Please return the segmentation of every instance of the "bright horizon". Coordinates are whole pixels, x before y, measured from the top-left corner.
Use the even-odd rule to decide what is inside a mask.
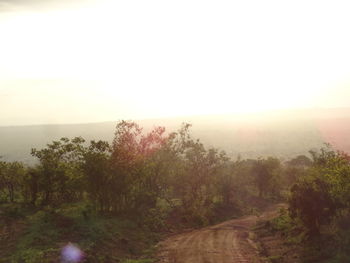
[[[97,122],[125,119],[142,119],[183,116],[256,112],[283,109],[350,107],[350,39],[347,33],[350,20],[348,13],[350,6],[346,1],[246,1],[242,2],[226,1],[83,1],[74,2],[53,0],[0,0],[0,32],[2,37],[0,45],[0,126],[13,125]]]

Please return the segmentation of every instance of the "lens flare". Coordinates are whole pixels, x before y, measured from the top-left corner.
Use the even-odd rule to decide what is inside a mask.
[[[69,243],[64,247],[62,248],[61,253],[62,263],[72,263],[79,262],[82,260],[83,256],[83,252],[76,246],[71,243]]]

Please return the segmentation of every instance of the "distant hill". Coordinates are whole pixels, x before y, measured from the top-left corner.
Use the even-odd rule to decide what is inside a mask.
[[[251,114],[219,115],[199,116],[146,120],[135,121],[147,130],[158,125],[165,126],[168,131],[175,131],[180,127],[182,122],[187,122],[193,124],[192,131],[193,136],[200,139],[205,145],[219,148],[225,150],[231,157],[255,158],[261,156],[274,156],[286,159],[293,157],[299,154],[306,154],[311,149],[318,149],[326,142],[330,143],[336,148],[343,151],[350,152],[350,141],[348,137],[350,133],[350,108],[335,109],[299,110],[287,111],[275,111]],[[106,122],[102,123],[43,125],[0,127],[0,156],[3,156],[3,160],[16,160],[31,163],[35,160],[30,155],[30,148],[41,148],[52,141],[64,137],[71,138],[77,136],[81,136],[87,140],[98,139],[112,141],[116,122]]]

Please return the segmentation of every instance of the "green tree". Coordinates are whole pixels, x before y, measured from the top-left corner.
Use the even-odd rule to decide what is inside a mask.
[[[30,200],[29,202],[34,206],[36,203],[38,197],[39,191],[39,182],[40,172],[41,172],[39,167],[31,167],[26,170],[26,172],[23,183],[24,183],[22,190],[22,193],[26,200]]]
[[[16,162],[0,162],[0,188],[3,191],[10,202],[14,202],[16,193],[19,193],[23,178],[25,173],[25,169],[22,163]]]
[[[38,186],[40,195],[42,200],[42,204],[58,204],[62,202],[77,200],[82,194],[84,190],[84,184],[83,175],[81,169],[82,155],[84,147],[83,148],[84,139],[80,137],[77,137],[71,140],[67,138],[62,138],[58,141],[54,141],[45,148],[40,150],[32,149],[31,154],[39,159],[40,164],[38,167]]]
[[[281,166],[280,161],[276,158],[270,157],[266,159],[260,159],[256,161],[253,168],[253,172],[255,176],[255,181],[258,191],[260,197],[268,196],[267,194],[278,196],[280,191],[280,170]]]
[[[291,190],[291,195],[289,200],[291,215],[300,219],[310,234],[315,235],[319,234],[322,225],[330,223],[335,217],[340,216],[345,212],[348,212],[350,207],[350,166],[349,157],[343,153],[334,151],[328,146],[318,151],[311,152],[313,160],[313,164],[311,168],[307,170],[306,176],[300,178]]]
[[[111,172],[110,169],[110,161],[111,149],[109,143],[104,141],[91,141],[89,146],[84,150],[82,167],[84,172],[87,187],[86,191],[89,193],[89,197],[100,211],[108,211],[111,205],[110,195],[109,188]]]
[[[169,188],[172,192],[172,197],[181,201],[181,209],[183,214],[187,221],[195,221],[201,224],[207,223],[208,219],[212,214],[215,202],[222,201],[223,197],[221,192],[223,176],[229,159],[224,152],[221,152],[214,148],[206,149],[202,143],[198,140],[194,140],[191,136],[189,130],[190,124],[183,124],[179,131],[170,135],[166,148],[170,150],[174,166],[170,165],[174,169],[170,171],[169,182]]]
[[[121,121],[117,125],[115,135],[112,146],[111,163],[111,177],[109,181],[109,186],[112,202],[111,209],[118,213],[125,213],[126,210],[130,211],[139,212],[148,208],[154,205],[157,197],[156,192],[158,187],[158,180],[160,175],[156,173],[153,167],[154,157],[164,146],[167,140],[167,136],[165,136],[165,128],[161,127],[157,127],[148,133],[144,135],[142,128],[134,122]]]
[[[312,160],[306,156],[304,155],[298,155],[298,156],[292,159],[287,163],[292,166],[293,166],[310,167],[312,164]]]
[[[289,207],[291,214],[293,218],[299,217],[311,236],[317,235],[319,234],[321,224],[329,223],[331,219],[334,215],[336,210],[336,204],[334,200],[331,195],[330,188],[331,186],[322,177],[313,175],[306,178],[304,178],[296,184],[291,188],[291,196],[289,200]]]

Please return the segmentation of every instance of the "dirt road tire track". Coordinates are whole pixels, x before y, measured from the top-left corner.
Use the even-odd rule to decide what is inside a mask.
[[[283,203],[270,208],[259,216],[248,216],[237,219],[230,220],[213,226],[193,231],[172,236],[159,244],[158,255],[159,263],[254,263],[263,262],[259,257],[257,249],[253,241],[249,239],[250,235],[250,230],[256,223],[260,219],[268,219],[277,215],[278,208],[283,206]]]

